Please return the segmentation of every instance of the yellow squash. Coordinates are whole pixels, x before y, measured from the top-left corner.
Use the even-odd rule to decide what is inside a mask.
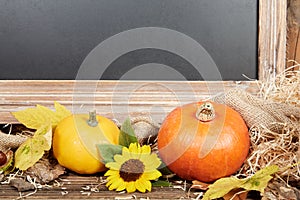
[[[119,132],[118,128],[114,122],[102,116],[99,116],[92,112],[91,111],[90,115],[86,114],[78,114],[72,115],[64,119],[59,123],[55,129],[53,137],[53,152],[56,159],[58,160],[59,164],[77,173],[82,174],[92,174],[106,170],[105,169],[105,165],[101,162],[101,158],[97,149],[97,144],[118,144]]]

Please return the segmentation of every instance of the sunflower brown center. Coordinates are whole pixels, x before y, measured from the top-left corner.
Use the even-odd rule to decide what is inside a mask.
[[[138,180],[143,173],[145,168],[144,164],[139,160],[137,159],[129,159],[121,165],[120,172],[119,171],[120,176],[123,180],[127,182],[134,181]]]

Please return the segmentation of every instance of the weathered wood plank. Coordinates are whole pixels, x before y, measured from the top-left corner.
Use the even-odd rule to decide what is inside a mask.
[[[193,81],[24,81],[18,80],[14,81],[0,81],[0,123],[16,123],[16,121],[10,113],[40,104],[46,106],[52,107],[55,100],[64,105],[75,113],[83,112],[87,112],[95,108],[99,114],[117,119],[122,120],[129,115],[132,116],[142,114],[147,114],[159,121],[171,110],[177,106],[188,103],[205,99],[234,87],[243,87],[252,93],[256,92],[256,82],[239,82],[229,81],[223,82],[213,81],[209,82]]]
[[[287,65],[286,67],[288,68],[295,65],[299,62],[300,54],[300,47],[299,43],[300,35],[300,26],[297,22],[297,15],[299,15],[300,4],[300,0],[288,0],[287,17],[287,52],[286,56],[287,60]]]
[[[287,56],[286,54],[287,60],[287,68],[297,65],[300,61],[300,0],[290,0],[288,1],[287,26]],[[293,68],[295,70],[299,70],[300,68],[298,65],[297,67]]]
[[[267,80],[273,77],[280,72],[284,71],[286,64],[286,29],[287,4],[287,0],[270,0],[266,1],[259,1],[259,34],[258,43],[259,65],[259,80]]]
[[[140,198],[148,199],[185,199],[190,196],[195,197],[195,194],[185,191],[180,187],[184,187],[184,184],[179,184],[168,187],[153,187],[151,193],[141,193],[137,192],[130,194],[124,193],[112,192],[107,190],[104,183],[101,183],[101,176],[82,176],[70,173],[70,174],[62,176],[56,183],[50,184],[46,187],[44,185],[42,189],[39,189],[33,194],[26,198],[31,199],[142,199]],[[22,196],[24,196],[34,191],[24,192],[20,193],[14,188],[9,185],[2,184],[4,185],[0,185],[0,199],[16,199]]]

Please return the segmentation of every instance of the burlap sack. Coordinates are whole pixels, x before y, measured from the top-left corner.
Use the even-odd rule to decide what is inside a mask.
[[[299,107],[296,107],[288,104],[280,103],[273,102],[264,100],[252,95],[241,89],[236,88],[216,97],[212,98],[212,100],[218,103],[222,103],[228,105],[241,114],[241,115],[250,129],[254,129],[263,127],[268,129],[272,131],[278,131],[282,130],[283,126],[293,125],[291,126],[299,131],[299,127],[300,111]]]
[[[27,137],[25,137],[17,135],[13,135],[2,133],[0,130],[0,151],[5,152],[9,149],[14,149],[19,147],[22,143],[26,141]]]
[[[151,117],[147,116],[141,116],[139,117],[135,117],[131,119],[131,123],[139,142],[142,145],[149,145],[151,146],[155,144],[156,142],[157,135],[159,130],[159,124],[158,124],[151,119]]]

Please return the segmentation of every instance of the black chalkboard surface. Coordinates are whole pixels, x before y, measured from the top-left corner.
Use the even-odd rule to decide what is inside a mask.
[[[243,74],[251,78],[257,78],[257,30],[258,0],[252,0],[92,0],[0,0],[0,79],[122,79],[197,80],[244,80]]]

